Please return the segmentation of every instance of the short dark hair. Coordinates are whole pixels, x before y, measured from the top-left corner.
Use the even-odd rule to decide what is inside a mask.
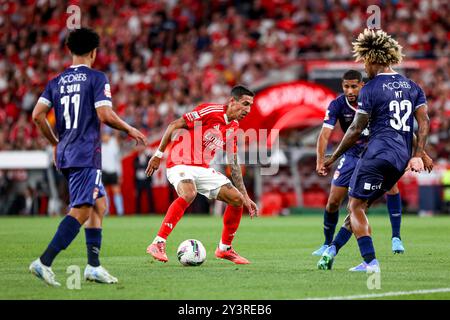
[[[359,71],[353,70],[347,70],[349,71],[345,72],[342,78],[342,80],[358,80],[358,82],[361,82],[363,80],[363,76],[362,75]]]
[[[239,100],[242,96],[247,95],[253,97],[255,96],[255,93],[249,89],[242,85],[238,85],[234,87],[233,87],[231,91],[231,95],[235,100]]]
[[[100,38],[98,34],[94,30],[87,28],[79,28],[81,29],[76,29],[70,32],[66,40],[66,44],[72,54],[82,56],[99,47],[100,42]]]

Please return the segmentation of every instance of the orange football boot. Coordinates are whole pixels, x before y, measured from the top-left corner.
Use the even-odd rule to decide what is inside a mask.
[[[147,253],[152,255],[155,259],[163,262],[167,262],[168,260],[168,258],[166,254],[166,244],[164,241],[160,241],[160,242],[150,244],[147,248]]]
[[[220,259],[224,259],[229,260],[236,264],[249,264],[250,262],[245,258],[239,255],[232,247],[226,251],[223,251],[219,249],[219,247],[218,246],[215,252],[215,256]]]

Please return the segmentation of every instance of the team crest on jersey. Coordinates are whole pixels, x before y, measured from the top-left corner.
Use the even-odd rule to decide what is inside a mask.
[[[104,93],[106,97],[111,98],[111,93],[110,86],[109,84],[105,84],[105,86]]]
[[[93,193],[93,198],[94,200],[97,199],[99,191],[100,190],[96,187],[95,186]]]
[[[217,124],[213,126],[216,130],[220,130],[220,124]]]
[[[340,177],[340,172],[337,170],[336,170],[333,177],[334,180],[338,179],[339,175]]]

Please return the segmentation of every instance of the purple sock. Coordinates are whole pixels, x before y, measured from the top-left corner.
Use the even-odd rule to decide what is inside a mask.
[[[42,263],[47,266],[51,266],[53,261],[60,251],[66,249],[75,238],[77,235],[81,226],[81,224],[73,217],[67,214],[64,218],[59,225],[57,230],[53,238],[45,251],[40,258]]]
[[[336,253],[348,242],[352,235],[352,232],[351,232],[344,227],[341,227],[338,233],[334,239],[331,244],[335,246],[336,248]]]
[[[326,210],[325,209],[324,216],[324,232],[325,240],[324,245],[328,245],[332,242],[335,231],[336,226],[338,222],[339,215],[339,211],[338,211],[331,213]]]
[[[372,260],[376,258],[375,256],[375,252],[372,240],[373,239],[369,236],[364,236],[357,239],[357,240],[361,255],[366,263],[370,263]]]

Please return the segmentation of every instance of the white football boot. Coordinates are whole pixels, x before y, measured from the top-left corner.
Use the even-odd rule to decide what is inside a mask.
[[[84,279],[88,281],[92,281],[100,283],[113,284],[118,283],[118,279],[109,274],[107,270],[101,266],[95,267],[91,266],[88,264],[85,269],[84,274]]]
[[[43,280],[46,284],[57,287],[62,285],[55,280],[55,275],[52,270],[51,267],[46,266],[41,262],[39,258],[38,258],[30,264],[29,269],[32,274]]]

